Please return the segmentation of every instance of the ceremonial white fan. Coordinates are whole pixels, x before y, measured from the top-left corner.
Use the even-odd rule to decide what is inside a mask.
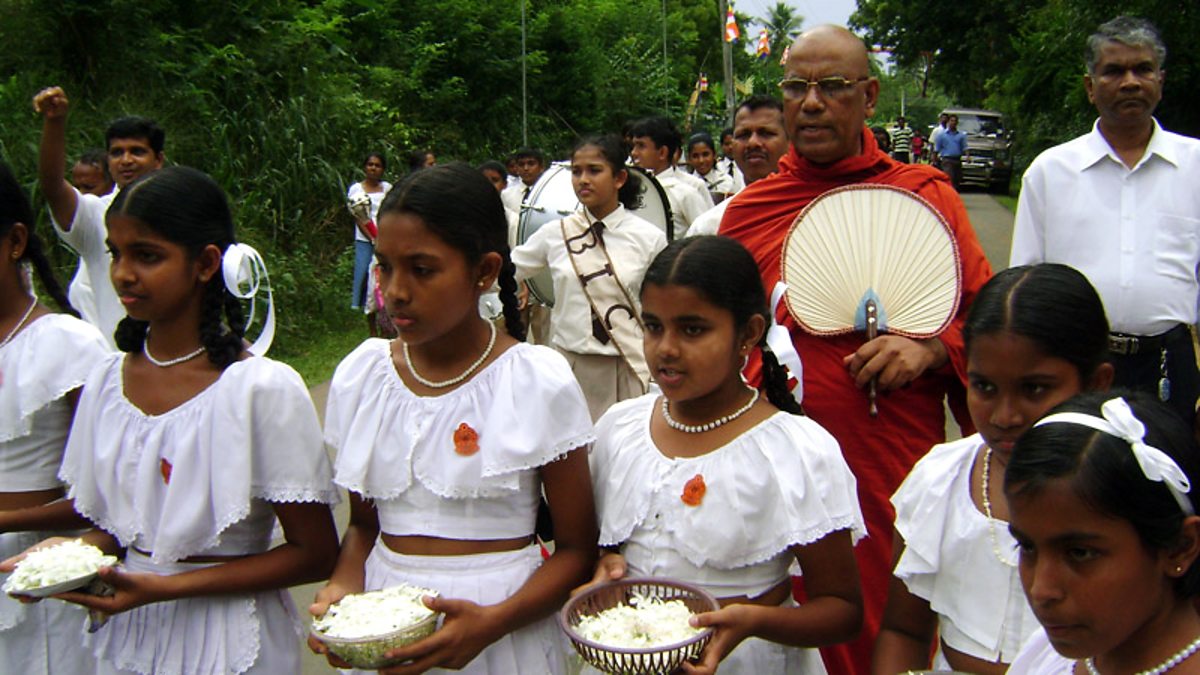
[[[784,241],[781,276],[787,286],[786,301],[790,313],[804,330],[814,335],[834,335],[863,331],[872,339],[877,331],[919,339],[939,335],[953,319],[960,299],[961,277],[957,246],[952,232],[942,215],[925,200],[909,191],[889,186],[860,184],[840,187],[820,195],[798,215]],[[870,402],[874,412],[873,385]]]

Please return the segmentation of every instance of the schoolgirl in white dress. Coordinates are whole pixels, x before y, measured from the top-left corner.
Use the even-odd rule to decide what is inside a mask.
[[[33,296],[28,274],[30,266],[36,271],[42,285],[64,311],[73,311],[44,254],[40,239],[33,230],[34,216],[26,198],[7,166],[0,162],[0,560],[14,556],[47,537],[59,534],[28,518],[31,511],[60,499],[65,491],[57,475],[79,391],[91,368],[111,350],[97,329],[72,315],[53,313]],[[1,596],[0,609],[0,670],[31,675],[81,675],[95,671],[95,661],[81,643],[85,613],[80,607],[60,602],[23,604],[11,597]]]
[[[833,437],[803,415],[786,386],[787,376],[764,341],[769,314],[757,267],[747,251],[728,238],[695,237],[673,242],[651,263],[642,288],[646,356],[661,392],[617,404],[599,420],[591,461],[603,552],[594,582],[628,576],[668,577],[697,584],[722,600],[723,609],[696,618],[694,624],[718,629],[698,663],[683,666],[688,673],[756,673],[825,673],[817,647],[853,637],[861,627],[861,599],[852,546],[865,533],[854,480]],[[763,349],[767,398],[747,386],[739,374],[745,358],[754,347]],[[798,561],[810,596],[802,606],[792,602],[789,566]]]
[[[511,253],[519,282],[549,269],[556,299],[550,317],[550,343],[566,357],[583,389],[594,421],[615,402],[644,394],[650,381],[640,350],[637,300],[643,275],[654,256],[668,244],[664,231],[629,211],[639,206],[639,178],[626,169],[624,147],[615,135],[584,138],[572,151],[572,186],[585,211],[545,225]],[[606,269],[608,274],[594,273]]]
[[[702,132],[691,135],[688,141],[686,158],[690,172],[703,180],[708,190],[714,197],[714,201],[719,203],[737,192],[733,176],[722,167],[723,162],[718,162],[713,139],[709,134]]]
[[[340,364],[331,383],[326,418],[326,442],[337,452],[335,481],[350,491],[351,517],[335,572],[310,609],[317,616],[344,595],[408,582],[438,591],[426,604],[446,614],[441,627],[430,637],[390,655],[407,664],[380,672],[445,672],[541,675],[563,673],[565,660],[561,635],[551,618],[572,588],[586,579],[594,564],[596,531],[585,449],[594,438],[586,404],[564,358],[552,349],[525,344],[516,301],[516,284],[508,257],[505,215],[497,192],[479,172],[457,162],[416,172],[391,191],[381,207],[377,248],[384,298],[401,336],[393,342],[369,338]],[[555,551],[544,563],[533,537],[538,501],[543,490],[556,528]],[[506,333],[478,315],[477,298],[499,280]],[[324,653],[323,645],[310,638],[311,648]],[[330,654],[333,665],[346,666]]]
[[[1038,626],[1021,589],[1015,543],[1008,531],[1002,484],[1014,441],[1049,409],[1083,390],[1108,388],[1114,371],[1108,362],[1108,324],[1100,298],[1082,273],[1064,265],[1044,264],[1006,269],[991,279],[975,298],[963,330],[967,350],[968,410],[979,433],[935,447],[919,461],[892,499],[896,509],[896,563],[883,623],[874,654],[873,672],[879,675],[930,668],[930,650],[938,640],[933,669],[1000,675]]]
[[[1200,590],[1200,522],[1195,495],[1200,479],[1200,454],[1191,425],[1155,398],[1140,393],[1120,395],[1096,392],[1080,395],[1055,408],[1017,441],[1005,475],[1004,490],[1010,509],[1011,531],[1019,546],[1022,586],[1041,627],[1019,653],[1008,672],[1017,675],[1110,675],[1147,674],[1194,675],[1200,672],[1200,616],[1195,603]]]
[[[167,675],[272,674],[298,672],[301,631],[285,587],[326,578],[336,558],[336,536],[328,504],[336,497],[316,415],[302,380],[290,367],[258,355],[269,342],[274,310],[267,313],[265,339],[245,349],[242,334],[244,323],[238,297],[254,289],[264,268],[253,249],[234,242],[232,217],[224,193],[208,175],[185,167],[171,167],[143,176],[122,191],[107,214],[108,239],[113,256],[111,279],[129,315],[118,325],[117,344],[126,354],[112,356],[93,369],[85,384],[60,472],[75,510],[97,526],[83,537],[110,553],[124,553],[123,567],[102,569],[100,577],[116,588],[113,597],[101,597],[75,592],[57,596],[112,616],[87,642],[99,661],[97,672]],[[284,544],[270,546],[276,521],[283,528]]]
[[[363,164],[364,179],[351,185],[347,192],[347,203],[355,223],[354,239],[355,253],[351,308],[362,309],[369,315],[376,311],[373,254],[374,241],[377,235],[377,220],[379,206],[392,184],[382,179],[386,168],[386,159],[382,153],[372,152],[366,155]],[[365,209],[356,205],[366,199]]]

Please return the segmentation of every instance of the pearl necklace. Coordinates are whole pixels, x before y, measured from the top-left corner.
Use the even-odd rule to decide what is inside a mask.
[[[750,410],[759,398],[759,391],[751,388],[752,394],[747,403],[733,412],[717,419],[701,425],[689,425],[678,422],[670,414],[668,401],[664,396],[661,406],[661,412],[668,426],[676,430],[687,433],[703,433],[720,427],[738,418]]]
[[[30,317],[37,304],[37,298],[33,297],[28,308],[14,327],[0,343],[0,348],[2,348],[11,342]]]
[[[150,353],[148,344],[149,334],[148,329],[146,335],[142,350],[143,354],[149,362],[158,367],[163,368],[172,366],[192,360],[205,352],[206,348],[202,345],[193,351],[176,358],[165,360],[160,360],[156,358]]]
[[[1200,650],[1200,637],[1197,637],[1195,640],[1157,666],[1137,673],[1136,675],[1161,675],[1177,666],[1199,650]],[[1100,675],[1100,674],[1094,663],[1094,659],[1090,657],[1084,660],[1084,664],[1090,675]]]
[[[402,343],[402,349],[406,365],[410,373],[418,382],[427,387],[438,389],[452,386],[461,382],[468,377],[485,362],[492,352],[496,341],[497,329],[493,322],[487,321],[491,331],[489,341],[483,353],[463,372],[457,376],[447,380],[436,382],[425,378],[417,372],[410,356],[408,343]]]
[[[1017,566],[1002,555],[996,533],[989,494],[990,490],[990,462],[992,454],[992,448],[987,445],[984,456],[984,465],[982,471],[982,498],[985,514],[988,520],[988,528],[994,555],[1003,565],[1010,567]]]

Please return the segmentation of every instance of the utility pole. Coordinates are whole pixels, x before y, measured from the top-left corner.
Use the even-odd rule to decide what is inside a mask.
[[[521,63],[522,85],[522,147],[529,147],[527,121],[527,76],[526,59],[527,55],[526,48],[526,0],[521,0]]]

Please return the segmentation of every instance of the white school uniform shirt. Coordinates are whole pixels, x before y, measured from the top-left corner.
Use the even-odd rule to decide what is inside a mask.
[[[1043,629],[1039,627],[1022,648],[1016,659],[1012,663],[1007,671],[1007,675],[1073,675],[1077,660],[1065,657],[1058,653],[1053,647]]]
[[[938,616],[940,637],[949,647],[985,661],[1010,663],[1039,624],[1028,605],[1018,573],[1016,543],[1003,520],[989,519],[977,509],[971,497],[971,475],[974,459],[983,442],[979,433],[969,437],[935,446],[914,467],[891,500],[896,510],[895,526],[907,545],[895,567],[894,576],[904,582],[910,593],[929,602],[931,608]],[[1004,561],[997,558],[997,548]]]
[[[560,221],[555,221],[541,227],[524,243],[512,251],[511,258],[515,266],[518,281],[530,278],[545,269],[550,269],[556,302],[551,314],[551,342],[560,349],[581,354],[618,355],[619,351],[613,341],[603,344],[593,336],[592,308],[566,248]],[[602,220],[604,224],[603,242],[616,274],[632,300],[638,305],[642,280],[651,261],[668,243],[661,229],[620,206]]]
[[[113,287],[109,275],[111,260],[106,244],[107,230],[104,216],[121,188],[117,188],[105,196],[83,194],[76,190],[77,204],[70,230],[65,232],[50,211],[51,222],[60,239],[79,255],[79,265],[68,290],[68,299],[79,312],[84,320],[96,326],[107,341],[115,348],[114,332],[117,324],[127,315]]]
[[[696,218],[714,206],[711,196],[703,180],[679,170],[672,166],[665,170],[657,173],[655,177],[666,192],[672,209],[673,231],[673,238],[679,238]]]
[[[723,219],[725,212],[733,197],[729,197],[702,214],[692,222],[686,232],[686,236],[717,235],[719,230],[721,221]]]
[[[524,182],[518,179],[517,183],[510,183],[501,193],[501,200],[507,211],[515,214],[519,217],[521,207],[525,200],[526,189],[532,190],[532,186],[526,186]]]
[[[1011,265],[1056,262],[1077,268],[1091,281],[1102,299],[1113,331],[1138,335],[1158,335],[1179,324],[1195,324],[1200,288],[1197,272],[1200,265],[1200,145],[1200,141],[1166,131],[1156,122],[1144,155],[1131,170],[1123,164],[1095,125],[1090,133],[1042,152],[1025,172],[1014,228]]]

